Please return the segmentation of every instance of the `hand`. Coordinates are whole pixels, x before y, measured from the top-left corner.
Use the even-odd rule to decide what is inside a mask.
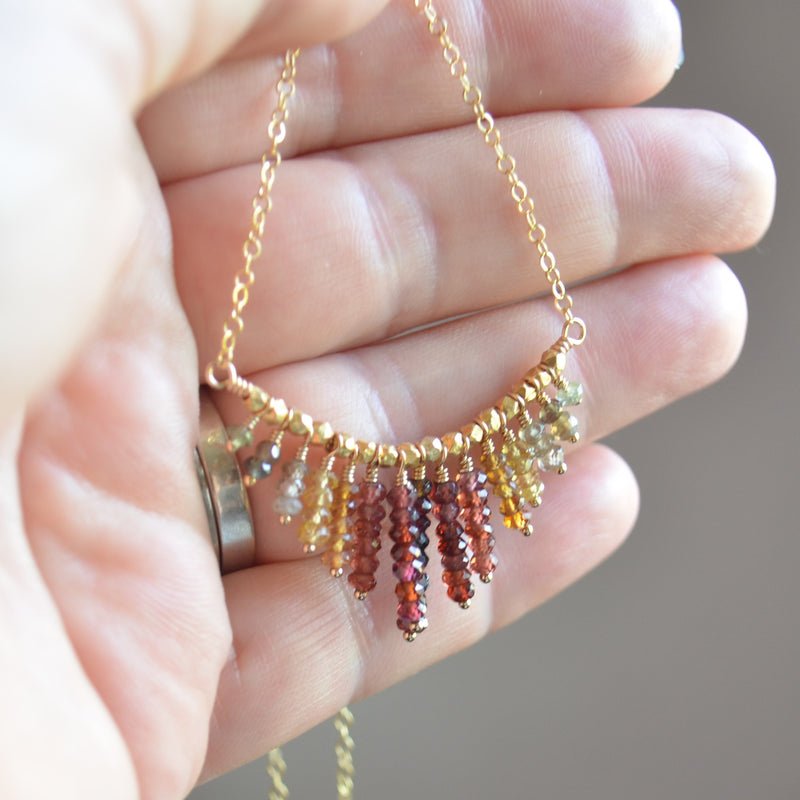
[[[7,379],[0,405],[0,487],[3,590],[0,742],[13,758],[0,773],[2,797],[179,798],[191,788],[204,761],[206,778],[262,753],[333,713],[350,700],[381,689],[530,610],[589,570],[621,543],[637,512],[635,479],[616,455],[592,441],[721,376],[737,357],[745,322],[744,299],[732,273],[710,253],[737,250],[755,243],[770,220],[774,189],[770,160],[752,135],[711,113],[625,108],[658,92],[678,61],[679,31],[675,11],[663,0],[486,3],[479,19],[471,3],[440,1],[529,189],[567,281],[589,329],[588,343],[571,357],[570,374],[589,390],[580,414],[587,434],[564,478],[550,481],[531,542],[500,532],[498,580],[464,613],[430,589],[431,630],[410,646],[397,635],[386,578],[366,604],[355,604],[345,581],[332,581],[316,559],[299,558],[295,537],[277,525],[261,486],[253,495],[260,566],[219,579],[190,457],[196,433],[198,375],[216,350],[244,237],[282,48],[324,41],[365,23],[381,2],[268,3],[253,25],[258,3],[198,2],[191,6],[85,2],[41,20],[43,2],[5,13],[2,47],[11,60],[2,168],[5,205],[0,312]],[[394,2],[373,24],[338,44],[303,53],[275,203],[237,361],[241,369],[270,391],[364,438],[409,439],[458,427],[506,391],[558,335],[557,317],[544,293],[523,228],[431,38],[409,2]],[[482,313],[388,342],[391,335],[476,310]],[[238,403],[218,398],[225,417],[237,422]],[[247,29],[247,36],[218,64],[213,61]],[[131,121],[149,99],[140,121],[143,150]]]

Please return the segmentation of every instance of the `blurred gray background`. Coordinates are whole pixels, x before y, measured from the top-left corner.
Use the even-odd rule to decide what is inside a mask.
[[[715,108],[743,122],[764,141],[775,161],[780,182],[774,227],[756,250],[729,259],[746,289],[752,317],[742,360],[726,380],[613,437],[610,441],[633,465],[642,486],[643,509],[633,537],[609,562],[564,594],[510,628],[393,689],[357,705],[357,798],[391,800],[413,797],[585,800],[791,800],[800,799],[800,580],[798,444],[800,278],[796,266],[800,173],[800,0],[678,0],[685,26],[686,64],[657,104]],[[286,746],[293,798],[308,800],[333,797],[332,727],[327,725]],[[263,762],[195,790],[190,800],[250,800],[267,797]]]

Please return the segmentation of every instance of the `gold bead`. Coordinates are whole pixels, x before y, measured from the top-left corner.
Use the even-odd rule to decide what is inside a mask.
[[[471,606],[471,601],[472,600],[468,599],[459,604],[462,609],[469,609]]]
[[[425,460],[429,463],[434,463],[440,461],[445,452],[443,443],[438,437],[428,436],[423,439],[420,444],[425,456]]]
[[[351,436],[352,437],[342,438],[337,453],[338,456],[342,458],[350,458],[356,450],[358,444],[355,438]]]
[[[462,432],[453,432],[447,434],[442,437],[442,442],[449,454],[457,456],[462,454],[465,449],[465,438]]]
[[[493,577],[492,573],[488,573],[490,574],[483,575],[481,576],[481,580],[484,584],[488,584],[492,582]]]
[[[359,455],[359,460],[363,463],[369,464],[374,461],[379,445],[374,442],[370,442],[358,441]]]
[[[503,426],[503,420],[501,415],[497,408],[492,408],[483,412],[479,417],[480,421],[484,422],[491,433],[496,433],[500,431]]]
[[[465,441],[468,441],[474,444],[480,444],[483,440],[485,434],[483,427],[476,423],[472,423],[462,428],[461,432],[465,439]]]
[[[502,402],[502,409],[506,416],[509,419],[517,415],[521,408],[519,401],[511,395],[507,395]]]
[[[400,457],[404,456],[406,465],[409,468],[415,468],[421,465],[421,460],[419,451],[415,445],[411,443],[403,443],[398,446],[399,456]]]
[[[270,397],[265,391],[258,387],[254,387],[254,390],[252,391],[247,399],[246,404],[249,410],[254,413],[259,413],[265,409],[269,403]]]
[[[309,415],[296,410],[292,410],[290,415],[288,427],[291,433],[300,436],[308,436],[312,431],[314,427],[314,419]]]
[[[557,472],[558,472],[559,475],[563,475],[567,473],[567,464],[563,463],[559,468]]]
[[[311,443],[315,445],[324,445],[334,438],[335,432],[332,425],[328,422],[324,423],[316,424],[313,429],[313,434]]]
[[[543,354],[541,362],[544,367],[549,371],[551,371],[557,375],[560,375],[566,367],[566,354],[560,350],[550,349]]]
[[[290,411],[285,401],[279,398],[272,398],[269,403],[268,409],[264,417],[265,423],[272,425],[283,425],[289,416]]]
[[[530,399],[535,399],[540,393],[552,383],[552,378],[548,373],[543,371],[542,365],[538,365],[535,369],[530,371],[524,378],[525,383],[533,390],[533,397]]]
[[[399,451],[397,447],[390,445],[380,445],[378,452],[378,461],[381,467],[393,467],[398,463],[399,457]]]

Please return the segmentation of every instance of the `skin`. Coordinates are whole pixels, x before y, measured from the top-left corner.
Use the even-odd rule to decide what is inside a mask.
[[[586,438],[569,457],[569,475],[549,482],[533,541],[499,535],[500,574],[466,614],[431,590],[431,630],[409,647],[394,628],[391,591],[359,604],[275,522],[265,495],[253,496],[259,566],[220,579],[192,466],[200,374],[216,347],[246,229],[281,51],[290,44],[313,45],[352,36],[304,54],[268,238],[237,358],[240,368],[271,391],[365,438],[405,440],[457,427],[506,391],[556,337],[559,325],[534,268],[520,223],[434,46],[406,2],[386,6],[369,0],[197,0],[157,4],[122,0],[34,1],[2,11],[3,97],[0,330],[6,379],[0,402],[0,753],[0,797],[180,799],[198,780],[222,773],[307,729],[352,700],[380,690],[514,620],[579,578],[618,547],[633,525],[638,504],[635,480],[620,457],[593,441],[724,375],[738,356],[747,315],[736,278],[715,255],[750,247],[763,235],[772,214],[774,176],[769,158],[755,138],[736,123],[708,112],[631,108],[667,83],[680,56],[677,12],[666,0],[502,0],[441,2],[531,192],[555,253],[591,334],[571,360],[570,377],[584,381],[589,395],[580,410]],[[468,312],[477,314],[389,342],[386,337]],[[235,423],[239,406],[219,397],[220,411]]]

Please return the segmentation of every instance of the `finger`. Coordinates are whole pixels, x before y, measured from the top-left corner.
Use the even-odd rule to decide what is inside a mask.
[[[333,156],[294,160],[284,165],[275,187],[275,205],[266,232],[266,255],[256,263],[256,279],[237,357],[240,370],[247,372],[377,340],[448,317],[518,300],[548,290],[526,234],[526,226],[513,207],[507,184],[474,129],[468,128],[357,148]],[[708,112],[637,109],[537,116],[503,120],[508,149],[517,156],[521,176],[531,176],[530,191],[569,285],[626,264],[695,252],[728,252],[752,244],[763,234],[772,213],[774,175],[769,157],[756,139],[736,123]],[[253,182],[253,167],[172,185],[166,193],[173,224],[177,279],[182,299],[197,337],[202,365],[216,355],[222,322],[229,312],[232,277],[238,269]],[[311,309],[316,309],[314,324],[297,327]]]
[[[484,91],[488,106],[495,114],[506,115],[539,109],[632,105],[652,96],[669,80],[679,59],[680,25],[674,6],[667,0],[617,0],[611,3],[573,0],[567,14],[562,3],[508,1],[477,3],[457,1],[441,4],[451,20],[452,34],[467,60],[472,78]],[[407,0],[390,5],[375,23],[344,41],[303,53],[299,62],[299,87],[292,101],[292,123],[285,153],[305,152],[446,127],[467,121],[471,112],[461,99],[461,88],[450,76],[437,43],[428,33],[425,20]],[[273,57],[277,43],[269,28],[259,27],[234,55],[241,57],[157,99],[142,115],[139,125],[162,183],[251,161],[264,150],[264,132],[281,63]]]
[[[619,545],[633,524],[639,503],[635,480],[624,463],[607,449],[593,445],[576,456],[569,474],[558,484],[541,516],[539,532],[532,540],[499,532],[497,550],[500,563],[496,582],[478,591],[471,609],[465,612],[446,599],[434,561],[429,599],[430,630],[409,646],[394,625],[396,605],[388,563],[384,563],[378,587],[364,604],[356,602],[340,582],[329,578],[317,563],[298,563],[257,568],[226,577],[226,593],[235,635],[234,649],[223,672],[213,720],[204,778],[209,778],[257,756],[323,720],[345,704],[378,691],[475,642],[492,629],[504,625],[537,606],[593,568]]]
[[[538,300],[486,313],[379,345],[255,375],[256,383],[321,420],[331,421],[337,430],[368,440],[403,442],[458,429],[503,397],[523,376],[556,337],[552,303]],[[747,313],[740,284],[724,264],[712,257],[695,257],[637,267],[582,287],[575,294],[576,307],[588,322],[588,341],[570,357],[566,378],[583,382],[588,397],[576,411],[585,441],[598,439],[720,378],[734,362],[742,345]],[[260,563],[296,559],[302,552],[294,531],[280,526],[272,507],[276,479],[261,481],[250,493],[257,535],[257,558]],[[237,398],[218,397],[224,418],[231,424],[242,422],[242,407]],[[288,438],[283,446],[290,459],[301,441]]]

